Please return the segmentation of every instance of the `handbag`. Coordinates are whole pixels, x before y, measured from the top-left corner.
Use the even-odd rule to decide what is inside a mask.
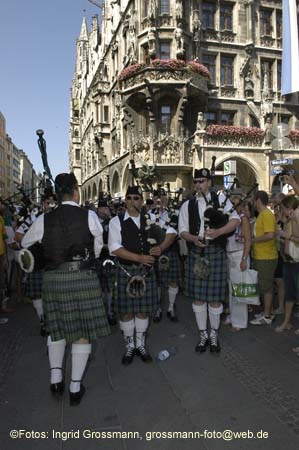
[[[285,254],[291,257],[293,261],[298,262],[299,262],[299,244],[295,244],[292,240],[291,242],[290,238],[285,240]],[[290,237],[292,234],[292,229],[293,231],[292,223],[291,221],[290,232]]]
[[[293,241],[289,241],[289,255],[295,262],[299,262],[299,245],[294,243]]]
[[[260,301],[258,291],[258,287],[257,280],[258,272],[251,269],[241,272],[240,269],[236,269],[232,268],[230,272],[230,280],[232,291],[232,302],[244,303],[252,305],[260,305]]]

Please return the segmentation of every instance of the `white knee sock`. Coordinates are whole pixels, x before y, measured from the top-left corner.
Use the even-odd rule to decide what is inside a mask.
[[[62,381],[62,372],[63,360],[65,351],[66,343],[65,339],[57,341],[52,341],[50,336],[48,336],[47,344],[48,348],[48,352],[49,362],[51,370],[51,384],[58,383]]]
[[[223,306],[221,303],[221,306],[217,307],[213,307],[210,305],[208,306],[209,312],[209,317],[211,329],[218,330],[220,325],[220,316],[223,311]]]
[[[44,314],[43,307],[43,303],[42,299],[36,299],[32,300],[32,303],[38,316],[40,320],[42,319]]]
[[[119,321],[121,331],[122,331],[125,341],[127,346],[134,348],[135,348],[134,339],[135,322],[134,319],[129,320],[131,321]]]
[[[145,333],[148,327],[149,320],[148,317],[145,319],[141,319],[137,317],[135,317],[136,337],[136,348],[140,347],[145,345]]]
[[[72,355],[72,366],[71,375],[70,392],[74,393],[80,391],[80,384],[85,369],[88,361],[89,355],[91,352],[91,344],[74,344],[73,342],[71,351]]]
[[[193,302],[192,306],[193,310],[194,311],[197,324],[199,330],[202,331],[207,329],[207,303],[201,304],[194,304]]]
[[[168,311],[173,311],[174,306],[176,298],[177,295],[179,290],[178,287],[170,287],[168,288],[169,300],[169,304]]]

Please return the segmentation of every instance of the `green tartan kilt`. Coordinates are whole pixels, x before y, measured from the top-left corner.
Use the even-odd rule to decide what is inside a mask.
[[[158,282],[159,286],[168,287],[170,283],[176,283],[177,285],[181,283],[180,282],[182,277],[181,269],[182,271],[181,262],[179,256],[178,251],[167,251],[162,254],[168,256],[169,260],[169,269],[166,271],[159,271],[158,276]],[[157,266],[158,268],[158,264],[157,262]]]
[[[226,254],[224,248],[220,246],[211,244],[204,248],[203,256],[209,260],[209,273],[206,279],[201,279],[195,276],[194,271],[194,266],[198,257],[201,253],[200,249],[196,247],[192,248],[187,257],[185,269],[185,295],[187,296],[193,301],[197,300],[207,302],[220,302],[225,301],[227,289],[227,279],[228,275]]]
[[[91,341],[103,336],[110,334],[110,329],[102,300],[101,291],[98,277],[95,271],[91,270],[76,271],[72,272],[54,270],[44,272],[43,295],[44,307],[46,318],[46,328],[53,341],[64,339],[68,342],[73,342],[83,338]]]
[[[129,277],[119,266],[117,269],[116,276],[117,282],[115,286],[115,302],[117,310],[119,314],[132,314],[142,313],[150,315],[156,310],[158,300],[156,279],[154,270],[151,270],[146,277],[146,291],[144,297],[133,298],[128,297],[126,290],[129,279]],[[141,267],[132,265],[134,266],[125,266],[126,271],[132,276],[137,275],[143,275],[144,271]]]
[[[25,285],[25,293],[26,297],[28,297],[32,300],[38,299],[42,298],[43,275],[45,273],[42,271],[34,271],[30,273],[28,273]]]

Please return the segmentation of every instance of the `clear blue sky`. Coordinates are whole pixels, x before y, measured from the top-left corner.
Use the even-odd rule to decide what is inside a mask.
[[[39,128],[44,129],[49,163],[53,176],[60,172],[68,171],[69,123],[69,107],[71,82],[74,74],[76,50],[76,39],[79,38],[84,8],[89,31],[91,22],[91,16],[98,13],[101,18],[101,10],[86,0],[1,0],[0,11],[0,110],[6,118],[6,131],[17,146],[25,151],[33,164],[36,171],[43,170],[35,132]]]

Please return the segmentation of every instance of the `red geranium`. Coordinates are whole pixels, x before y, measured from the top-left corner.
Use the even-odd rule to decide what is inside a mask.
[[[161,59],[155,59],[151,61],[150,65],[146,65],[145,63],[140,63],[129,66],[122,70],[118,77],[118,80],[121,81],[135,74],[146,67],[164,68],[174,70],[185,69],[189,69],[194,72],[198,73],[207,78],[210,78],[210,74],[207,68],[203,65],[197,62],[193,61],[185,62],[187,61],[176,59],[163,60]]]
[[[210,79],[210,74],[208,69],[204,65],[199,63],[195,61],[190,61],[187,63],[187,67],[191,69],[191,70],[204,76]]]
[[[146,64],[142,63],[136,63],[138,64],[131,65],[122,70],[118,78],[119,81],[121,81],[135,74],[146,66]]]
[[[299,130],[292,130],[291,132],[290,130],[289,137],[291,140],[295,140],[299,139]]]
[[[264,130],[257,127],[236,126],[214,125],[209,125],[206,129],[207,134],[213,136],[236,136],[259,137],[263,137],[265,133],[265,131]]]

